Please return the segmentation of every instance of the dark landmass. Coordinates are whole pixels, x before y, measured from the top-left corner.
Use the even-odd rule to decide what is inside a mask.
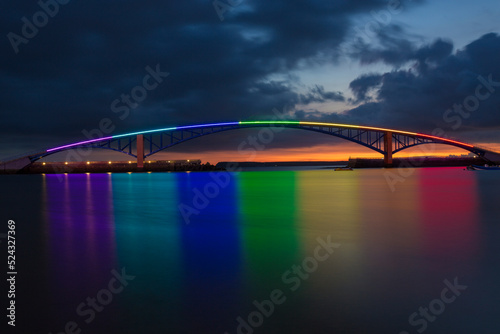
[[[215,166],[209,163],[202,164],[200,160],[152,161],[146,161],[142,168],[137,167],[136,162],[83,162],[36,162],[18,171],[0,171],[0,174],[45,174],[68,173],[106,173],[111,172],[116,173],[139,172],[208,171],[234,170],[235,167],[270,167],[285,166],[289,167],[298,166],[322,166],[326,168],[333,166],[346,166],[354,168],[385,168],[383,159],[352,158],[347,161],[298,161],[276,162],[219,162]],[[454,158],[444,157],[416,157],[412,158],[397,158],[393,159],[392,167],[396,168],[427,167],[445,167],[458,166],[481,165],[491,163],[479,157],[458,157]]]
[[[216,166],[224,169],[238,167],[266,167],[289,166],[346,166],[354,168],[385,168],[383,159],[356,158],[352,158],[347,161],[301,161],[279,162],[219,162]],[[483,165],[489,162],[479,157],[475,158],[471,157],[414,157],[412,158],[397,158],[393,159],[392,167],[397,168],[420,167],[444,167],[478,165]]]
[[[225,168],[223,169],[230,168],[234,168],[235,166],[242,167],[267,167],[286,166],[290,167],[297,166],[344,166],[348,164],[348,161],[287,161],[285,162],[220,162],[216,164],[216,167]]]
[[[451,167],[456,166],[483,165],[489,162],[479,157],[474,158],[472,157],[459,157],[455,158],[441,157],[414,157],[410,158],[397,158],[393,159],[392,167],[397,168],[431,167]],[[385,167],[383,159],[368,159],[354,158],[356,159],[349,159],[348,166],[354,168],[380,168]]]
[[[202,164],[200,160],[196,160],[184,161],[145,161],[143,168],[138,168],[136,162],[92,162],[36,162],[14,173],[19,174],[46,174],[69,173],[106,173],[111,172],[115,173],[138,172],[155,172],[178,171],[212,171],[221,169],[209,163]],[[5,174],[9,174],[13,173],[6,172]]]

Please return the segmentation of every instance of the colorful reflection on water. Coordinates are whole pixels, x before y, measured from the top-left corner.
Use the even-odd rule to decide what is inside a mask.
[[[40,182],[39,193],[25,194],[26,204],[41,208],[31,216],[33,230],[42,232],[31,236],[35,247],[27,260],[45,278],[33,284],[26,300],[36,296],[29,309],[44,305],[47,315],[29,324],[30,330],[61,332],[68,321],[75,321],[84,333],[134,333],[145,332],[200,333],[237,333],[240,318],[251,323],[248,317],[257,309],[254,303],[269,299],[271,291],[279,289],[286,299],[281,305],[274,305],[272,315],[263,319],[254,333],[303,332],[340,332],[344,333],[417,331],[408,322],[408,316],[440,295],[445,279],[452,280],[456,277],[470,287],[438,320],[429,325],[428,333],[488,332],[495,313],[491,310],[477,312],[479,305],[493,305],[500,292],[497,286],[500,231],[498,227],[498,196],[492,184],[499,184],[498,179],[490,175],[466,172],[459,168],[414,169],[392,192],[382,170],[360,170],[352,172],[334,172],[330,170],[232,173],[214,179],[214,173],[184,173],[45,175],[29,182]],[[88,323],[76,311],[77,306],[107,286],[113,271],[123,269],[136,278]],[[314,256],[320,238],[329,238],[341,246],[303,279],[296,291],[284,273]],[[481,318],[480,322],[470,319],[470,314]],[[301,276],[290,271],[287,277]]]

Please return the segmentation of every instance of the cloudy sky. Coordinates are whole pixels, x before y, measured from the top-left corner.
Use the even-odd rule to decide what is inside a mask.
[[[500,4],[493,0],[391,1],[365,0],[354,1],[236,0],[143,1],[129,0],[89,1],[45,0],[5,2],[0,13],[0,27],[3,34],[0,57],[0,158],[85,139],[98,130],[103,119],[107,119],[113,134],[178,125],[223,121],[270,119],[274,108],[285,112],[288,119],[327,121],[388,127],[430,133],[439,128],[449,137],[496,147],[500,141]],[[335,138],[303,131],[288,130],[279,134],[257,160],[329,159],[341,156],[362,156],[371,151]],[[174,158],[185,156],[207,160],[243,160],[236,151],[239,143],[255,130],[241,130],[205,137],[173,148],[169,154]]]

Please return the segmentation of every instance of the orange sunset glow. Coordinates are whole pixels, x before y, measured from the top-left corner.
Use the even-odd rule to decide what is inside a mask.
[[[156,154],[153,160],[163,160],[170,159],[174,160],[197,159],[214,164],[221,161],[277,162],[286,161],[342,161],[351,158],[383,158],[383,156],[372,150],[361,146],[357,144],[348,142],[340,145],[327,144],[319,145],[307,148],[295,148],[267,149],[262,151],[244,152],[238,152],[237,150],[221,151],[210,151],[197,153],[163,152]],[[412,157],[419,156],[431,156],[466,155],[471,152],[458,148],[451,147],[447,145],[427,144],[407,149],[394,155],[394,158]],[[480,145],[494,149],[500,149],[500,144],[489,144]]]

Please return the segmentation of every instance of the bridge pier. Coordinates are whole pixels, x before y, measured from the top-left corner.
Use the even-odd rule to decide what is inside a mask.
[[[384,166],[387,167],[392,167],[393,162],[392,157],[393,152],[392,137],[392,132],[388,131],[387,130],[384,134]]]
[[[137,144],[137,168],[143,168],[144,154],[144,139],[142,134],[138,134],[140,135],[137,135],[136,146]]]

